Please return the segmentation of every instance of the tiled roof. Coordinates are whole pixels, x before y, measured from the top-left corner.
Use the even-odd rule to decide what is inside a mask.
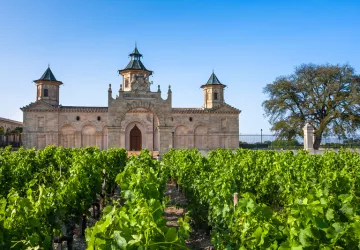
[[[204,111],[204,108],[172,108],[172,113],[200,113]]]
[[[108,107],[97,107],[75,106],[61,106],[63,105],[56,106],[43,102],[39,101],[39,102],[32,103],[20,109],[26,111],[44,111],[48,112],[49,111],[72,112],[101,112],[105,113],[108,112]],[[222,113],[237,114],[241,112],[240,110],[233,107],[227,104],[221,104],[210,109],[200,108],[172,108],[172,113],[176,114],[199,113]],[[138,111],[131,111],[138,113],[147,112],[140,110]],[[41,107],[36,107],[40,102],[43,106]],[[225,110],[219,110],[223,107],[225,107]]]
[[[21,110],[26,111],[34,111],[47,112],[51,111],[70,112],[106,112],[108,111],[108,107],[96,107],[76,106],[64,106],[60,105],[58,106],[52,105],[44,101],[37,101],[21,108]]]
[[[59,107],[61,112],[108,112],[108,107],[95,107],[77,106],[62,106],[60,105]]]
[[[227,104],[221,104],[210,109],[200,108],[172,108],[172,113],[212,113],[235,113],[237,114],[241,112],[240,110],[233,107]],[[227,110],[218,110],[223,107],[227,107],[229,109]]]
[[[0,122],[9,123],[18,125],[22,126],[24,124],[21,122],[5,118],[1,118],[0,116]]]

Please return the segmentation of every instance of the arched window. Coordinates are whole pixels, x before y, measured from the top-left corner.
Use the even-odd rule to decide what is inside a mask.
[[[218,93],[214,93],[214,100],[217,100],[218,98]]]

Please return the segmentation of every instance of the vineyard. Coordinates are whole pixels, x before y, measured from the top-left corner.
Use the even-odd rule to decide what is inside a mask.
[[[338,153],[328,152],[321,156],[317,155],[309,155],[303,151],[299,151],[297,155],[290,151],[286,152],[238,150],[234,154],[231,150],[218,150],[210,153],[207,159],[194,150],[173,150],[165,155],[163,162],[172,177],[189,200],[188,210],[193,221],[193,227],[207,227],[211,231],[212,239],[216,249],[360,249],[360,155],[355,153],[343,151]],[[233,193],[238,193],[239,200],[234,208]]]
[[[67,242],[68,249],[72,249],[74,230],[80,227],[80,234],[86,241],[87,249],[188,249],[187,240],[191,234],[190,224],[193,231],[203,231],[211,235],[212,243],[216,249],[360,249],[360,155],[349,151],[328,152],[323,155],[309,155],[304,151],[294,152],[256,151],[240,149],[235,152],[221,149],[213,151],[205,158],[197,150],[171,150],[163,156],[162,162],[152,159],[148,151],[144,151],[138,156],[127,157],[127,152],[122,149],[99,150],[94,148],[76,149],[66,149],[49,146],[42,150],[20,150],[13,152],[9,148],[0,150],[0,249],[53,249],[55,242]],[[188,200],[183,209],[187,212],[177,221],[178,227],[168,226],[164,214],[170,198],[164,195],[168,182],[176,183],[177,188]],[[96,224],[86,228],[86,220],[91,216],[96,218]]]

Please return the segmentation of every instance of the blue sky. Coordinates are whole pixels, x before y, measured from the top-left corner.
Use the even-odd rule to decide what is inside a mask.
[[[118,90],[121,80],[116,71],[125,67],[129,60],[128,54],[132,51],[136,40],[140,51],[144,56],[142,60],[147,68],[155,72],[151,80],[154,82],[153,91],[160,84],[165,98],[167,86],[171,84],[173,92],[173,107],[199,107],[203,106],[202,84],[206,83],[213,69],[220,80],[228,86],[225,90],[225,99],[227,103],[242,110],[240,117],[240,134],[259,134],[261,129],[267,134],[271,126],[263,115],[262,102],[267,98],[262,92],[265,85],[274,81],[277,76],[292,74],[295,67],[303,63],[348,63],[360,72],[360,1],[336,1],[332,0],[304,1],[164,1],[78,1],[2,0],[0,4],[0,116],[22,121],[21,107],[35,101],[36,89],[33,81],[41,76],[49,63],[56,78],[64,82],[60,94],[60,102],[64,105],[95,106],[107,106],[107,84],[113,84],[113,93]]]

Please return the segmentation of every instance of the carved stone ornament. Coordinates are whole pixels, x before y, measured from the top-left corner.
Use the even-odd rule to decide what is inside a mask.
[[[147,91],[149,88],[149,82],[146,75],[135,74],[132,79],[131,84],[132,91]]]

